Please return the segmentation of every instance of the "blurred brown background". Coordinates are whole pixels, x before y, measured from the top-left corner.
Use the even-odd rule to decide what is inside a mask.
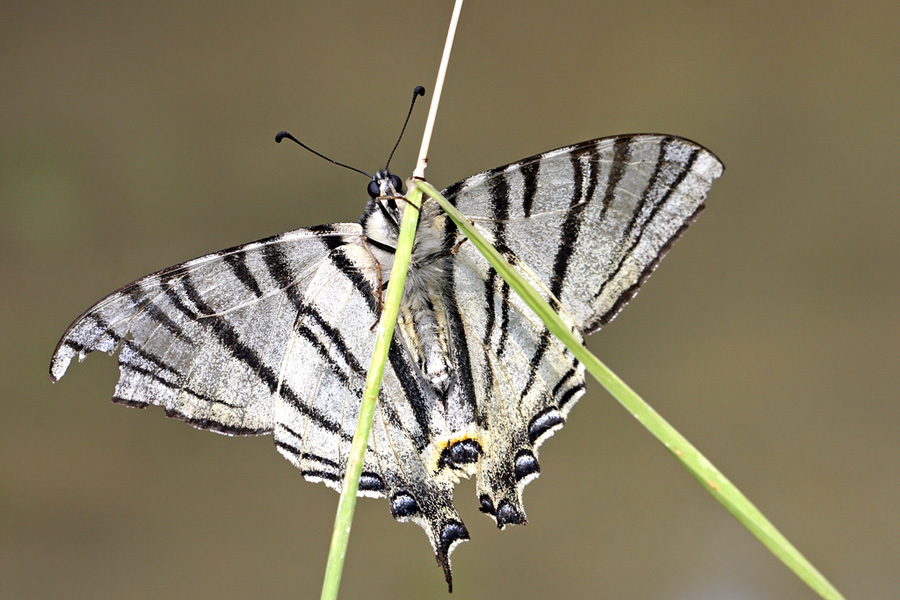
[[[50,353],[67,324],[94,301],[138,276],[204,253],[305,225],[357,219],[367,198],[364,179],[272,139],[286,128],[320,151],[369,171],[382,165],[398,132],[413,86],[423,83],[431,93],[451,7],[448,2],[343,2],[222,3],[34,2],[0,9],[0,300],[2,309],[0,455],[0,598],[318,598],[337,494],[305,481],[273,449],[271,438],[233,439],[194,430],[154,409],[135,411],[109,404],[117,373],[114,360],[97,354],[52,387],[47,374]],[[900,130],[900,8],[897,2],[470,2],[464,9],[430,156],[429,179],[440,187],[483,169],[591,137],[638,131],[677,133],[715,150],[728,167],[711,191],[708,209],[629,308],[590,343],[600,356],[702,449],[849,598],[896,599],[900,583],[900,458],[898,388],[900,201],[896,176]],[[477,511],[472,482],[459,486],[456,497],[474,539],[454,553],[456,598],[810,599],[816,597],[699,487],[655,440],[593,383],[564,429],[541,449],[542,477],[525,492],[530,525],[500,532]],[[364,499],[359,505],[344,577],[343,598],[446,598],[443,579],[420,528],[392,522],[386,502]],[[428,103],[419,108],[393,166],[404,177],[412,167]]]

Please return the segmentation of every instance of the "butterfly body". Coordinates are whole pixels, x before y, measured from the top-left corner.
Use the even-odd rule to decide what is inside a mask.
[[[110,295],[77,319],[63,336],[51,362],[51,379],[62,377],[71,359],[95,350],[118,352],[121,375],[112,400],[133,406],[162,405],[168,414],[200,427],[230,434],[273,434],[277,449],[309,479],[340,490],[375,337],[372,326],[380,318],[381,298],[389,278],[403,210],[416,210],[399,195],[399,179],[379,173],[370,187],[372,197],[359,224],[335,224],[303,229],[222,251],[149,275]],[[539,475],[538,446],[564,424],[571,407],[584,391],[584,370],[430,199],[423,202],[406,284],[360,481],[360,494],[387,498],[394,518],[423,526],[450,583],[449,552],[469,535],[453,504],[453,486],[462,477],[475,476],[479,506],[501,527],[527,522],[521,496],[525,485]],[[598,139],[535,156],[476,175],[443,191],[560,315],[578,339],[612,319],[702,208],[710,182],[721,174],[722,164],[703,147],[674,136],[637,135]]]

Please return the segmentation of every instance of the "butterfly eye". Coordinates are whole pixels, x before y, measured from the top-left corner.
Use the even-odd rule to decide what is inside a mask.
[[[371,180],[368,185],[367,191],[371,198],[375,198],[380,196],[380,188],[376,180]]]
[[[403,189],[403,182],[399,177],[395,175],[391,175],[391,179],[390,180],[392,185],[397,193],[402,193]]]

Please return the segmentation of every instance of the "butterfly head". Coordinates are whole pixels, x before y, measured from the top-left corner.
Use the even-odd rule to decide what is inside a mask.
[[[367,191],[371,198],[388,197],[394,197],[403,195],[403,181],[397,176],[392,174],[386,169],[375,173],[368,185]]]
[[[391,174],[386,168],[377,172],[372,176],[367,189],[368,193],[371,198],[361,221],[368,236],[384,241],[395,241],[398,234],[402,217],[403,182],[398,176]]]
[[[384,169],[376,172],[368,186],[368,193],[372,199],[384,197],[392,197],[403,196],[403,181],[397,176],[390,173],[388,169],[394,154],[403,136],[417,98],[425,95],[425,89],[421,86],[416,86],[413,93],[411,104],[402,129],[385,165]]]

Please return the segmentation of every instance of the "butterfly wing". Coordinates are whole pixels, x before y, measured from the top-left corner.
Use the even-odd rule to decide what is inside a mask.
[[[372,256],[365,247],[349,243],[335,250],[327,263],[321,266],[303,294],[289,290],[288,301],[297,316],[288,342],[280,393],[276,402],[275,437],[277,448],[309,479],[322,481],[340,492],[348,460],[352,438],[355,433],[364,386],[375,343],[372,327],[379,317],[378,283]],[[469,537],[452,502],[454,479],[435,477],[429,463],[436,451],[429,428],[429,414],[440,401],[403,344],[396,336],[389,349],[388,358],[359,486],[360,495],[387,496],[393,516],[400,521],[412,521],[424,528],[450,583],[448,556],[454,545]],[[328,422],[317,418],[316,412],[329,416]]]
[[[444,193],[475,224],[532,286],[556,309],[578,338],[608,322],[636,292],[677,238],[702,210],[704,198],[713,180],[723,172],[716,156],[693,142],[671,136],[633,135],[594,140],[539,155],[471,177],[448,188]],[[584,369],[470,244],[462,244],[455,262],[453,287],[462,309],[469,358],[475,387],[479,436],[490,441],[478,466],[477,490],[483,511],[493,515],[499,527],[526,521],[521,496],[523,487],[540,473],[536,449],[545,438],[564,424],[567,413],[584,391]]]
[[[584,390],[583,368],[524,303],[496,273],[483,256],[462,246],[454,270],[454,283],[460,305],[474,389],[478,435],[483,451],[476,473],[476,491],[482,511],[494,517],[499,528],[527,522],[522,500],[523,487],[540,473],[536,448],[545,437],[562,424],[568,411]],[[548,301],[552,301],[536,275],[527,265],[521,264],[516,268]],[[580,332],[563,311],[561,315],[577,338],[581,338]]]
[[[52,359],[50,372],[53,382],[63,376],[73,356],[82,360],[91,351],[119,352],[120,378],[112,400],[141,408],[151,404],[163,406],[168,414],[198,426],[229,434],[260,434],[272,431],[274,404],[280,382],[281,367],[295,315],[287,304],[286,290],[304,290],[334,248],[359,239],[360,231],[356,224],[342,224],[326,229],[303,229],[214,253],[149,275],[115,292],[89,309],[70,326],[58,344]]]
[[[713,180],[722,174],[723,166],[711,152],[691,141],[672,136],[638,134],[597,139],[538,155],[470,177],[446,189],[445,194],[463,214],[490,233],[497,248],[529,266],[582,330],[589,333],[610,321],[636,292],[674,242],[703,209],[703,200]]]
[[[81,360],[95,350],[118,354],[120,377],[112,400],[135,407],[163,406],[168,414],[201,428],[233,435],[273,434],[277,449],[308,478],[340,491],[376,335],[371,326],[380,318],[379,266],[365,244],[359,224],[338,224],[295,231],[208,255],[149,275],[108,296],[79,317],[62,336],[51,361],[51,380],[61,379],[74,356]],[[454,545],[468,536],[452,503],[452,479],[434,477],[426,463],[435,452],[427,427],[427,414],[437,401],[408,352],[396,339],[392,344],[359,486],[360,495],[388,496],[394,518],[414,521],[425,529],[441,564]]]

